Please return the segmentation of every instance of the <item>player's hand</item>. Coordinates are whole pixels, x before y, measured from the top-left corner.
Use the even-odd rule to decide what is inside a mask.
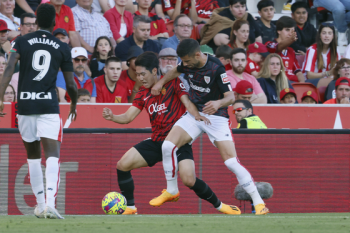
[[[210,115],[214,114],[218,110],[220,106],[220,102],[218,101],[210,101],[206,103],[205,102],[205,107],[204,107],[202,112],[206,114]]]
[[[152,95],[159,95],[163,87],[163,86],[159,81],[152,87],[151,91]]]
[[[104,108],[102,114],[103,118],[107,120],[112,121],[113,117],[113,115],[112,110],[108,108]]]
[[[3,113],[4,105],[3,101],[0,101],[0,117],[4,117],[6,114],[7,113]]]
[[[77,116],[76,107],[77,106],[71,103],[70,106],[70,111],[68,117],[69,118],[70,116],[72,120],[75,121]]]
[[[203,116],[199,115],[195,117],[195,120],[198,121],[203,121],[206,125],[210,125],[211,123],[209,119]]]

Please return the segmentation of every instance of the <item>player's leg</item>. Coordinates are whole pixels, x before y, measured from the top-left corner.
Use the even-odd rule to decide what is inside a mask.
[[[208,185],[202,180],[196,177],[195,170],[195,165],[193,159],[193,154],[192,149],[190,145],[187,144],[179,149],[179,158],[178,156],[179,164],[179,171],[180,177],[184,185],[188,187],[195,192],[198,197],[210,203],[219,211],[226,214],[233,214],[237,215],[242,213],[241,212],[238,207],[234,206],[227,205],[223,203],[218,199],[216,195]]]
[[[43,174],[41,166],[41,153],[40,138],[37,137],[36,120],[36,115],[27,116],[19,115],[18,118],[18,127],[23,140],[24,145],[27,153],[27,157],[29,176],[31,186],[37,202],[37,205],[34,211],[35,216],[39,218],[44,218],[45,202],[45,196],[43,180]]]

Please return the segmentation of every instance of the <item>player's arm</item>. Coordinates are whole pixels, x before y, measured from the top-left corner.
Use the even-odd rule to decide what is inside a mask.
[[[196,106],[191,102],[188,96],[189,95],[182,95],[180,99],[181,101],[184,105],[189,113],[194,116],[197,121],[204,121],[206,125],[207,124],[211,124],[209,120],[205,117],[200,115],[198,110]]]
[[[153,86],[151,91],[152,95],[159,95],[160,93],[160,92],[165,84],[181,75],[181,72],[178,71],[178,67],[174,67],[172,70],[168,71],[166,75],[161,79]]]
[[[63,71],[63,75],[66,83],[66,87],[69,97],[71,98],[70,111],[69,116],[70,114],[75,121],[76,117],[76,110],[75,112],[77,101],[77,97],[78,99],[77,92],[77,86],[74,80],[74,77],[73,72],[69,71]]]
[[[142,111],[138,108],[134,106],[131,106],[126,112],[120,115],[113,115],[112,110],[108,108],[104,108],[103,111],[102,115],[104,119],[115,122],[116,123],[123,124],[127,124],[133,121],[141,112]]]

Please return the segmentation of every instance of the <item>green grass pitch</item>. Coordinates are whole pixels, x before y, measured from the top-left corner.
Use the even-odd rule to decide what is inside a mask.
[[[239,216],[219,215],[140,215],[128,216],[106,215],[95,215],[91,216],[79,215],[67,215],[64,220],[38,219],[33,216],[0,216],[0,232],[33,232],[38,233],[43,232],[47,233],[64,232],[104,233],[102,232],[129,233],[133,232],[142,233],[146,233],[165,232],[163,233],[209,232],[213,233],[218,232],[243,233],[255,232],[268,233],[335,233],[350,232],[350,213],[311,213],[309,214],[269,214],[265,216],[257,216],[250,214],[243,214]]]

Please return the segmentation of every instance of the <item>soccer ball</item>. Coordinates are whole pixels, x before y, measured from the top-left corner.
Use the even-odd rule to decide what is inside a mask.
[[[118,215],[124,213],[125,210],[127,206],[127,202],[124,196],[121,194],[117,192],[111,192],[107,194],[106,194],[104,198],[102,200],[102,207],[103,211],[107,214],[114,214]]]

